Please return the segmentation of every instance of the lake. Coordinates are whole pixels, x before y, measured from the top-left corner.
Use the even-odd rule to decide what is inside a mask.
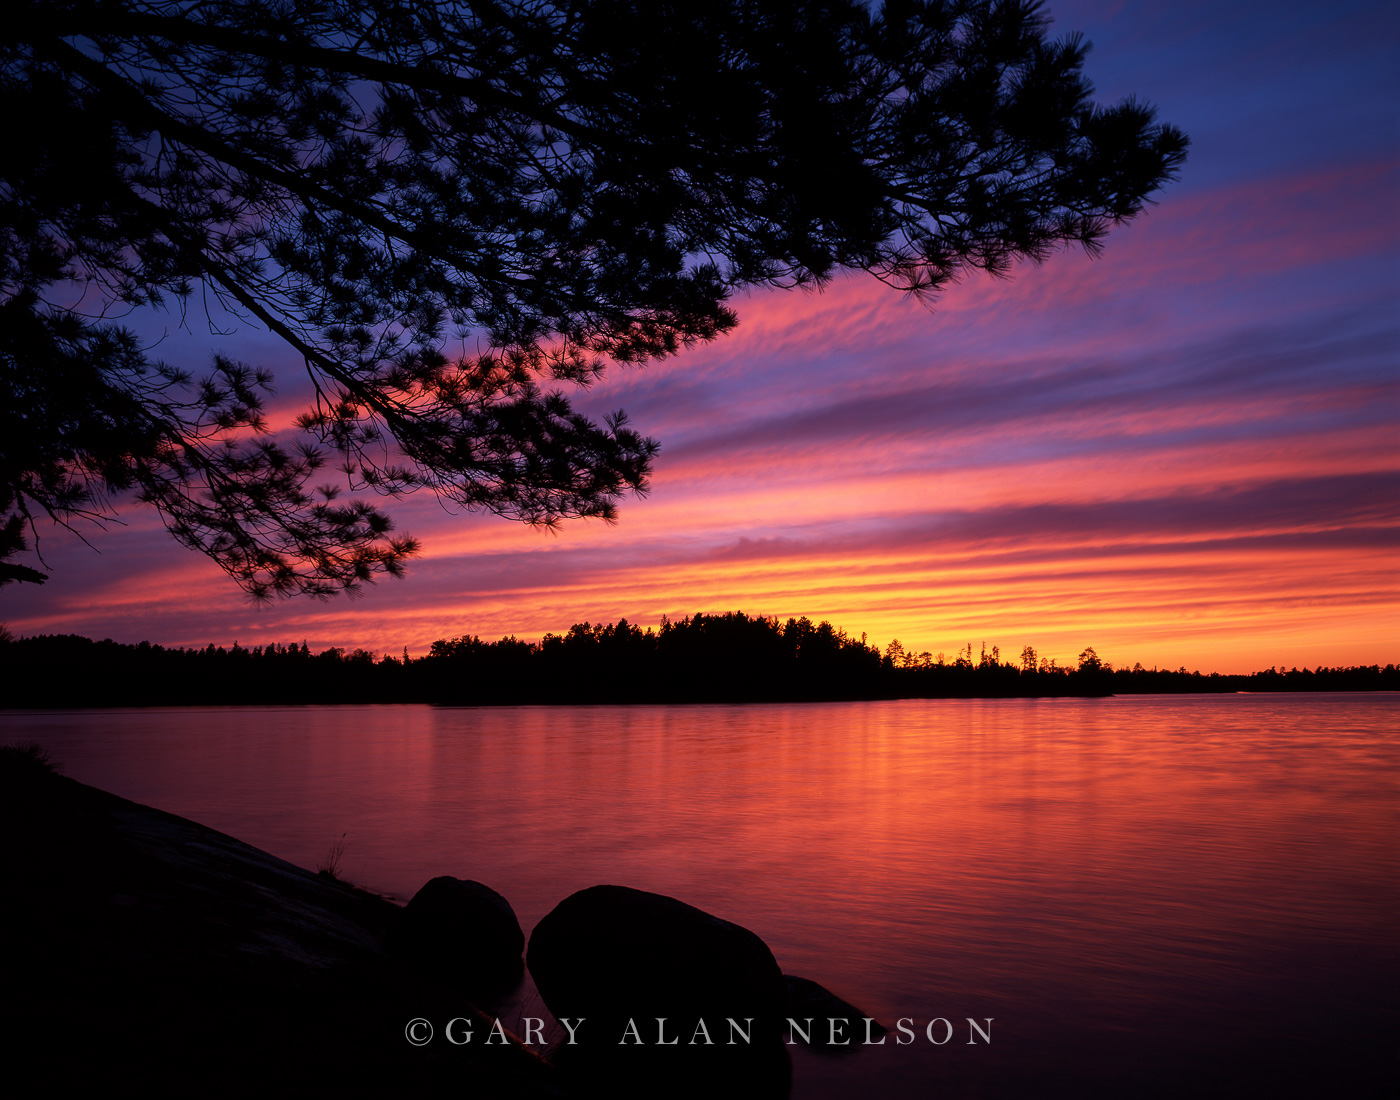
[[[597,883],[618,883],[674,896],[755,931],[770,945],[784,971],[817,980],[892,1028],[903,1019],[914,1040],[829,1055],[796,1048],[793,1095],[798,1100],[850,1097],[1135,1096],[1270,1091],[1307,1095],[1395,1095],[1400,892],[1400,695],[1322,694],[911,701],[795,705],[466,708],[403,706],[165,709],[3,713],[0,740],[38,740],[68,776],[206,824],[303,866],[315,867],[343,835],[343,878],[404,899],[440,873],[481,880],[509,897],[527,931],[566,894]],[[537,1014],[538,1001],[528,987],[511,1010]],[[969,1029],[969,1017],[991,1033],[990,1044]]]

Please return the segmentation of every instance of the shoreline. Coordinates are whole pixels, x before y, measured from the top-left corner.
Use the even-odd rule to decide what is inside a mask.
[[[13,1044],[5,1079],[32,1096],[84,1089],[176,1096],[363,1095],[562,1097],[567,1095],[555,1068],[512,1036],[506,1045],[417,1048],[404,1041],[404,1022],[419,1016],[469,1019],[489,1026],[490,1017],[460,992],[391,954],[383,944],[403,908],[326,874],[308,871],[196,822],[87,786],[10,751],[0,763],[0,823],[7,837],[0,864],[8,895],[0,914],[5,940],[3,1025]]]
[[[817,706],[834,704],[920,702],[996,702],[1129,699],[1216,698],[1235,696],[1258,698],[1388,697],[1400,695],[1400,689],[1302,690],[1248,691],[1222,689],[1217,691],[1121,692],[1098,694],[998,695],[921,695],[886,697],[847,697],[808,699],[537,702],[440,702],[423,700],[335,701],[288,701],[282,700],[183,702],[57,702],[50,704],[30,703],[14,706],[0,706],[0,716],[49,713],[62,711],[249,709],[302,709],[382,707],[424,707],[444,710],[614,708]]]

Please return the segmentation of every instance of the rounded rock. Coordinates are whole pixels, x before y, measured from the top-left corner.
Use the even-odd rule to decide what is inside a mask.
[[[498,985],[520,975],[525,938],[515,912],[505,897],[479,882],[441,875],[425,884],[405,907],[397,938],[402,949],[415,959],[470,987]]]
[[[728,1019],[753,1021],[754,1042],[774,1032],[785,1010],[787,991],[783,976],[768,946],[753,932],[671,897],[615,885],[600,885],[572,894],[539,922],[530,939],[527,964],[545,1003],[557,1018],[585,1018],[598,1041],[616,1044],[627,1020],[647,1029],[644,1042],[656,1042],[659,1017],[667,1020],[666,1040],[680,1033],[684,1044],[702,1018],[718,1044],[728,1039]]]

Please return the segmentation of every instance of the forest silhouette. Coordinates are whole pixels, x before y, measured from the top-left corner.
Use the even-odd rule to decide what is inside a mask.
[[[510,636],[489,642],[471,634],[437,641],[419,658],[333,648],[314,654],[305,642],[244,647],[168,648],[146,642],[133,645],[72,635],[39,635],[0,642],[1,708],[155,705],[418,703],[461,705],[799,702],[909,698],[1105,696],[1113,694],[1400,690],[1398,665],[1270,669],[1243,675],[1111,665],[1087,647],[1074,667],[1061,666],[1025,646],[1017,662],[1003,661],[997,645],[974,652],[971,642],[953,657],[907,651],[897,640],[882,649],[831,624],[803,617],[784,620],[731,612],[691,616],[646,630],[623,619],[611,624],[580,623],[533,643]]]

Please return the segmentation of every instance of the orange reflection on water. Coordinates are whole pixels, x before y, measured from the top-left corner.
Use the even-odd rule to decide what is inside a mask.
[[[331,838],[347,833],[345,869],[352,879],[405,897],[439,873],[480,879],[508,896],[527,929],[571,891],[607,881],[670,894],[755,930],[787,971],[820,981],[882,1020],[993,1017],[999,1042],[981,1053],[928,1046],[865,1051],[839,1064],[798,1059],[798,1099],[849,1096],[877,1085],[889,1097],[926,1096],[930,1086],[990,1095],[1044,1095],[1046,1080],[1097,1095],[1164,1095],[1199,1080],[1301,1081],[1342,1094],[1382,1067],[1395,1020],[1394,912],[1400,911],[1395,696],[1151,697],[1096,700],[917,701],[806,706],[438,709],[410,707],[139,711],[7,717],[7,735],[38,739],[77,777],[211,824],[304,865],[315,865]]]

